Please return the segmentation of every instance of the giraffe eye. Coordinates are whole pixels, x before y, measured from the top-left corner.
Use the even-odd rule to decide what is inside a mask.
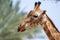
[[[34,18],[37,18],[39,16],[37,15],[33,15]]]

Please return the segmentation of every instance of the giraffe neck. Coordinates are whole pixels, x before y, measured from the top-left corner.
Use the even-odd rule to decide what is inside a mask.
[[[51,19],[47,16],[47,13],[46,16],[46,24],[51,33],[58,33],[59,31],[58,30]]]
[[[46,22],[42,23],[41,24],[41,25],[45,32],[49,39],[50,40],[55,40],[51,34],[51,33],[48,28],[46,24]]]
[[[49,39],[50,40],[55,40],[54,35],[52,34],[57,33],[59,32],[55,26],[50,18],[45,14],[44,15],[44,16],[40,23],[44,30]]]
[[[50,40],[55,40],[51,34],[51,33],[48,28],[46,24],[46,22],[42,22],[42,20],[40,20],[40,24],[44,30],[49,39]]]

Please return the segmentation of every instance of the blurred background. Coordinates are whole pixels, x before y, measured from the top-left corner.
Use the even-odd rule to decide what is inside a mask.
[[[19,25],[24,19],[26,17],[30,10],[34,9],[34,3],[37,1],[41,1],[42,5],[41,3],[41,9],[46,10],[48,11],[46,12],[47,14],[52,20],[57,27],[60,32],[60,17],[59,19],[60,15],[59,16],[60,12],[60,0],[0,0],[0,40],[48,40],[48,38],[45,33],[43,29],[38,25],[36,27],[29,29],[28,29],[24,32],[17,32],[17,29]]]

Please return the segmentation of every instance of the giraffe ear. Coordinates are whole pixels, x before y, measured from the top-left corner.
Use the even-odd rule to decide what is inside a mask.
[[[44,10],[43,13],[44,15],[46,12],[46,10]]]

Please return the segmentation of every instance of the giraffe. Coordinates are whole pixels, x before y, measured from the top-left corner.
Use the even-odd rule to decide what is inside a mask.
[[[19,26],[18,28],[18,32],[22,32],[26,30],[27,28],[31,28],[37,25],[41,25],[41,26],[44,30],[46,34],[49,39],[50,40],[60,40],[60,33],[58,29],[56,27],[53,22],[48,16],[46,13],[46,10],[42,10],[40,7],[41,3],[40,1],[36,2],[35,1],[34,9],[30,11],[28,15],[27,16]]]

